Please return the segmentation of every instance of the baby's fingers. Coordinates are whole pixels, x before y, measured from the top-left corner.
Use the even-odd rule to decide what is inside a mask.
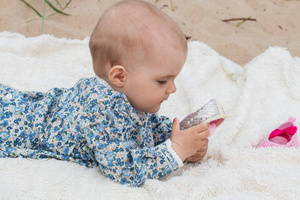
[[[200,133],[205,131],[208,130],[209,126],[210,125],[206,123],[202,123],[202,124],[197,125],[191,128],[194,128],[194,130],[196,133]]]
[[[202,124],[195,126],[193,130],[193,132],[197,134],[199,138],[199,139],[203,139],[208,137],[210,134],[209,128],[209,124]]]
[[[203,152],[198,152],[195,154],[189,157],[184,161],[188,162],[196,162],[201,161],[204,157],[206,155],[207,151],[201,151]]]
[[[209,141],[207,138],[205,138],[201,140],[202,146],[201,144],[201,148],[196,152],[200,152],[206,150],[207,150]]]

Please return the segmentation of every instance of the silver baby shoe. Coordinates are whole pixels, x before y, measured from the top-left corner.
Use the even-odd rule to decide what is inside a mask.
[[[182,130],[187,129],[193,126],[197,125],[201,123],[207,123],[215,125],[215,127],[217,127],[223,122],[226,117],[224,110],[220,104],[214,99],[212,99],[206,104],[202,107],[201,108],[185,117],[180,123],[180,130]]]

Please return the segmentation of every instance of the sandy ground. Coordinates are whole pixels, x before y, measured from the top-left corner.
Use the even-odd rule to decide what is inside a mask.
[[[244,65],[256,56],[263,52],[270,46],[280,46],[285,47],[290,51],[293,56],[300,56],[300,0],[235,0],[172,0],[174,8],[173,12],[170,0],[146,0],[154,4],[172,17],[183,30],[186,35],[192,38],[188,40],[197,40],[205,43],[224,56],[239,64]],[[47,18],[45,22],[44,29],[44,34],[51,34],[59,38],[63,37],[72,39],[76,38],[81,39],[85,38],[90,35],[99,17],[103,11],[118,0],[73,0],[70,5],[63,11],[71,15],[68,16],[57,14]],[[20,0],[0,0],[0,31],[18,32],[26,36],[36,36],[41,34],[42,21],[41,18]],[[246,21],[240,25],[236,26],[239,21],[222,22],[223,19],[238,18],[248,18],[249,16],[257,21]],[[43,13],[43,1],[39,0],[26,0],[32,5],[41,13]],[[53,10],[47,6],[46,15],[52,14]],[[68,0],[60,0],[59,2],[64,6]],[[55,1],[51,0],[55,6]]]

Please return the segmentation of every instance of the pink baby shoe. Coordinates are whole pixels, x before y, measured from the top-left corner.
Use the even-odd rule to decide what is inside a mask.
[[[260,143],[258,147],[298,147],[297,134],[297,127],[293,125],[296,119],[297,118],[291,117],[288,118],[290,119],[286,122],[280,125],[278,128],[271,132],[269,136]]]

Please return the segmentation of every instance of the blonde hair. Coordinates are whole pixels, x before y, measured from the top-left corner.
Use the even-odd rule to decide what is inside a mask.
[[[151,52],[151,44],[153,43],[152,38],[159,33],[159,36],[174,37],[178,40],[183,51],[186,51],[187,47],[185,36],[173,20],[159,9],[150,3],[138,0],[125,0],[127,1],[122,1],[114,5],[103,13],[98,22],[90,38],[89,46],[93,61],[93,67],[96,75],[102,78],[107,77],[107,70],[114,65],[126,65],[127,63],[128,56],[133,53],[140,52],[144,53],[144,57]]]

